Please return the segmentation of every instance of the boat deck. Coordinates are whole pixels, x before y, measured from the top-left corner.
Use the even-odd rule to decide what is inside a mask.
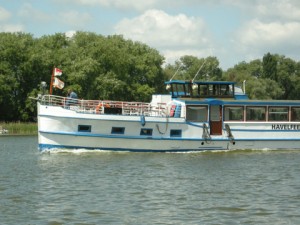
[[[158,103],[154,104],[142,102],[130,102],[122,101],[100,100],[91,100],[75,99],[64,97],[52,95],[45,95],[41,97],[40,102],[43,105],[59,106],[63,108],[75,111],[79,113],[96,114],[109,114],[132,115],[158,116],[166,116],[168,111],[167,103]]]

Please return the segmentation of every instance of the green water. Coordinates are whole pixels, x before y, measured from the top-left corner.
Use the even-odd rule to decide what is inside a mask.
[[[300,224],[300,151],[245,151],[189,153],[123,153],[76,151],[76,153],[58,151],[51,153],[40,153],[37,149],[37,137],[24,137],[0,137],[0,224],[119,224],[255,224]]]

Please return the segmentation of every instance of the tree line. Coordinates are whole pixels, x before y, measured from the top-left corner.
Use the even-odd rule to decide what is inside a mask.
[[[49,89],[51,74],[54,67],[60,68],[64,73],[59,78],[66,84],[64,89],[54,89],[53,94],[65,96],[69,88],[73,89],[81,99],[94,99],[134,101],[149,101],[153,93],[166,93],[163,82],[171,79],[177,70],[174,80],[226,80],[241,83],[246,80],[246,91],[250,98],[255,99],[300,99],[300,63],[281,55],[268,53],[263,56],[262,60],[258,59],[248,63],[241,62],[225,71],[220,68],[218,59],[212,56],[205,58],[199,58],[192,56],[183,56],[172,64],[164,65],[164,58],[157,50],[142,43],[124,39],[121,35],[105,36],[89,32],[77,32],[73,37],[68,37],[61,33],[34,38],[30,33],[9,33],[1,32],[0,40],[0,121],[34,121],[36,117],[36,103],[28,97],[36,97],[41,91],[40,83],[46,81]]]

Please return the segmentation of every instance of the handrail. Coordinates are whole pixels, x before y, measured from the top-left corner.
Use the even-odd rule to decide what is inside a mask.
[[[114,101],[108,100],[92,100],[74,99],[66,97],[59,96],[53,95],[43,95],[39,102],[43,105],[57,106],[71,110],[81,113],[106,114],[105,113],[111,112],[110,114],[134,115],[157,116],[166,116],[166,111],[167,105],[164,103],[160,103],[154,106],[150,104],[152,103],[138,102]]]
[[[234,136],[232,134],[230,126],[227,124],[225,124],[225,129],[227,133],[227,137],[229,138],[231,142],[234,142]]]
[[[203,129],[202,138],[206,141],[204,142],[209,143],[211,140],[210,131],[209,133],[208,127],[204,122],[203,125]]]

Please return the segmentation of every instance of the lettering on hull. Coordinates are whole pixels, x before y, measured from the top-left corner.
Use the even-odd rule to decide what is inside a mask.
[[[298,124],[272,124],[272,130],[300,130],[300,125]]]

